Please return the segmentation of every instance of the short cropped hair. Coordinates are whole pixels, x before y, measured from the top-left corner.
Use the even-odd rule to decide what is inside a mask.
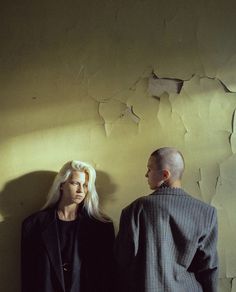
[[[162,169],[166,168],[170,171],[172,178],[176,180],[180,180],[182,177],[185,167],[185,165],[184,158],[181,152],[175,148],[171,147],[164,147],[156,150],[150,155],[154,157],[155,157],[157,163],[158,169],[162,170]]]

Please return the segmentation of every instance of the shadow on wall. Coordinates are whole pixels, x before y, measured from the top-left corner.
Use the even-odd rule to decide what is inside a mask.
[[[0,195],[0,214],[3,217],[0,221],[0,259],[1,263],[0,268],[0,291],[12,292],[16,292],[20,291],[20,248],[21,228],[21,224],[24,218],[41,209],[45,202],[47,194],[55,176],[58,173],[49,171],[37,171],[22,176],[7,183]],[[102,206],[108,200],[114,200],[112,196],[116,188],[112,183],[109,176],[105,172],[98,171],[96,184]]]
[[[96,182],[96,188],[98,193],[101,206],[103,206],[107,203],[111,203],[115,202],[115,199],[113,195],[115,192],[117,188],[117,186],[111,181],[110,176],[106,173],[102,171],[96,171],[97,175]]]
[[[0,224],[0,257],[1,261],[0,270],[0,291],[15,292],[20,291],[20,248],[21,224],[23,219],[32,213],[39,210],[43,205],[46,199],[47,194],[56,173],[49,171],[37,171],[22,176],[7,183],[0,195],[0,213],[4,219]]]

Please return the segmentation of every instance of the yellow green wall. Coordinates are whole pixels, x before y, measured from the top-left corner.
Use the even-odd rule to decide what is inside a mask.
[[[145,179],[146,162],[150,153],[160,146],[176,146],[182,151],[186,159],[186,171],[183,184],[185,189],[195,196],[217,207],[219,218],[220,292],[236,291],[236,195],[236,121],[234,113],[236,106],[236,32],[235,1],[205,0],[77,0],[4,1],[0,8],[0,151],[1,155],[0,178],[0,292],[19,292],[19,269],[20,225],[23,218],[41,208],[55,172],[68,160],[77,159],[92,163],[98,171],[97,185],[105,211],[112,217],[117,228],[121,209],[135,198],[149,192]],[[183,85],[180,94],[176,93],[176,86],[182,79]],[[160,78],[154,80],[153,73]]]

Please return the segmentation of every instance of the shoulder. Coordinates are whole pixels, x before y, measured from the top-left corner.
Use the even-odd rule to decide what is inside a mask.
[[[205,217],[211,218],[216,217],[216,208],[207,203],[200,200],[192,196],[183,190],[181,189],[177,191],[174,191],[170,189],[168,190],[160,190],[157,192],[152,193],[148,195],[139,197],[122,210],[122,217],[126,216],[127,217],[137,216],[137,215],[141,214],[143,210],[149,210],[150,206],[162,205],[168,208],[184,208],[184,210],[189,210],[189,212],[195,212],[195,210],[198,217],[200,213]]]
[[[37,227],[39,227],[47,223],[50,219],[54,217],[55,211],[54,209],[50,208],[51,209],[47,209],[36,212],[25,218],[22,223],[22,229],[26,231],[28,231],[33,227],[39,226]]]
[[[195,208],[200,210],[204,212],[204,211],[207,212],[214,214],[217,212],[215,207],[197,198],[196,198],[184,191],[183,190],[185,197],[184,195],[184,200],[189,202],[189,204],[190,204],[195,207]]]
[[[123,216],[126,215],[137,214],[141,212],[143,208],[145,202],[148,196],[142,196],[138,198],[132,202],[122,210],[122,214]]]

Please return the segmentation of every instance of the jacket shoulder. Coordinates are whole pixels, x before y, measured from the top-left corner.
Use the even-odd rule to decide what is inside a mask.
[[[38,211],[25,218],[22,223],[22,230],[25,231],[30,231],[32,227],[40,226],[44,224],[45,221],[48,221],[48,218],[54,215],[54,209],[46,209],[44,210]]]
[[[138,198],[132,202],[121,211],[123,212],[121,213],[126,214],[139,211],[143,208],[143,204],[148,196],[142,196]]]
[[[122,210],[122,214],[127,216],[130,214],[140,213],[143,209],[149,208],[150,204],[152,205],[161,204],[165,204],[169,201],[170,197],[170,196],[174,198],[175,198],[175,202],[181,205],[188,206],[190,211],[193,209],[195,209],[204,213],[211,217],[215,217],[217,212],[216,208],[213,206],[190,195],[186,192],[182,190],[181,195],[176,196],[172,195],[169,196],[165,194],[162,196],[156,195],[153,193],[148,195],[142,196],[138,198],[132,202]],[[160,200],[156,200],[159,196]],[[168,197],[167,201],[164,199]],[[173,204],[170,205],[173,207]]]
[[[214,213],[216,212],[216,208],[213,206],[199,199],[192,196],[186,192],[184,192],[184,200],[186,200],[190,202],[188,203],[196,206],[202,210],[207,212]]]

